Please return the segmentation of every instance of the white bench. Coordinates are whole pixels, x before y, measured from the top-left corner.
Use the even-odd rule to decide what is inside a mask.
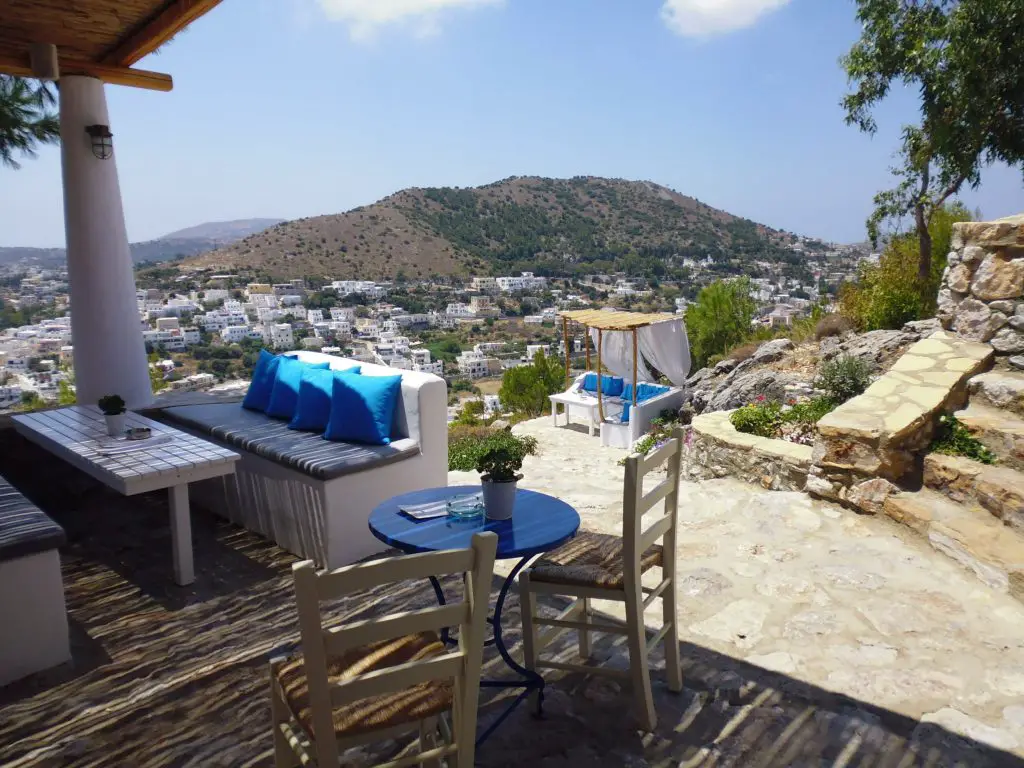
[[[399,493],[447,485],[447,389],[444,380],[434,375],[364,363],[316,352],[287,353],[307,362],[328,362],[331,368],[340,370],[361,364],[363,375],[402,375],[402,384],[389,446],[369,446],[326,441],[318,434],[287,429],[287,422],[241,408],[240,403],[215,403],[164,408],[161,417],[192,433],[225,445],[242,455],[233,475],[197,484],[194,491],[207,508],[272,540],[286,550],[332,569],[383,551],[388,548],[368,531],[368,517],[376,506]]]
[[[68,625],[58,549],[65,541],[64,530],[2,478],[0,478],[0,625],[0,686],[66,662],[71,659],[68,631]]]

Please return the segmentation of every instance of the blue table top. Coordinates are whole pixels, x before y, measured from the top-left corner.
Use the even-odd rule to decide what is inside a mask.
[[[486,530],[495,532],[499,538],[496,557],[500,559],[525,557],[549,551],[571,539],[577,532],[580,522],[579,514],[566,503],[549,495],[523,489],[517,491],[513,517],[509,520],[490,520],[484,517],[469,521],[454,521],[444,517],[417,521],[400,512],[400,505],[423,504],[455,496],[481,492],[479,486],[453,486],[420,490],[395,497],[378,506],[369,516],[369,527],[374,536],[393,547],[409,553],[469,548],[473,534]]]

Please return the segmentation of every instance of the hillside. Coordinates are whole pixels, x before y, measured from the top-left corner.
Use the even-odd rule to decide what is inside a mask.
[[[220,222],[211,222],[170,233],[154,240],[129,244],[134,263],[165,261],[186,256],[192,256],[213,250],[258,232],[282,221],[278,219],[267,219],[263,218]],[[20,263],[42,267],[63,267],[66,262],[65,250],[61,248],[38,248],[0,247],[0,265]]]
[[[229,246],[186,261],[184,265],[223,269],[243,267],[279,279],[305,275],[373,279],[438,275],[501,274],[524,269],[555,275],[621,271],[639,275],[679,275],[682,259],[712,256],[721,261],[723,272],[754,271],[754,260],[801,262],[802,257],[783,247],[796,237],[738,217],[652,183],[585,177],[562,180],[531,177],[517,177],[477,188],[415,188],[399,192],[371,205],[345,213],[284,222]]]

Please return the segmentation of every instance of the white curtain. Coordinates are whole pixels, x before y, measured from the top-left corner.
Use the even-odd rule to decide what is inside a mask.
[[[631,331],[602,331],[601,364],[615,375],[624,379],[628,382],[633,382],[633,337]],[[654,381],[653,376],[645,365],[642,355],[637,356],[637,381]],[[591,328],[590,335],[596,351],[598,342],[598,330]],[[592,358],[595,366],[597,358],[595,353]],[[641,340],[640,345],[641,354],[643,349],[643,344]]]
[[[676,386],[684,386],[691,366],[691,358],[686,329],[684,321],[680,320],[661,322],[638,330],[640,352],[646,360],[672,382]]]

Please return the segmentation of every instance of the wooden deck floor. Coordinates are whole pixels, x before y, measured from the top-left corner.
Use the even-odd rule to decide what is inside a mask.
[[[291,556],[258,537],[197,509],[193,515],[197,582],[185,589],[172,584],[166,498],[163,492],[124,499],[8,431],[0,431],[0,472],[67,529],[69,541],[61,553],[73,644],[73,663],[0,689],[0,766],[271,766],[266,667],[269,652],[297,639],[290,573]],[[658,672],[653,673],[660,723],[656,734],[640,734],[629,717],[630,693],[614,682],[579,676],[557,678],[549,688],[547,717],[537,721],[521,706],[478,753],[479,766],[808,766],[831,765],[896,766],[924,765],[1017,766],[1017,759],[918,723],[684,643],[687,688],[681,696],[668,693]],[[366,593],[331,607],[338,619],[432,603],[430,586],[410,583],[401,588]],[[595,654],[621,667],[628,663],[622,644],[600,643]],[[482,704],[482,724],[499,712],[500,701]],[[489,651],[487,672],[495,674],[503,668]],[[519,626],[514,599],[507,626]],[[385,744],[381,753],[393,753],[397,745]]]

